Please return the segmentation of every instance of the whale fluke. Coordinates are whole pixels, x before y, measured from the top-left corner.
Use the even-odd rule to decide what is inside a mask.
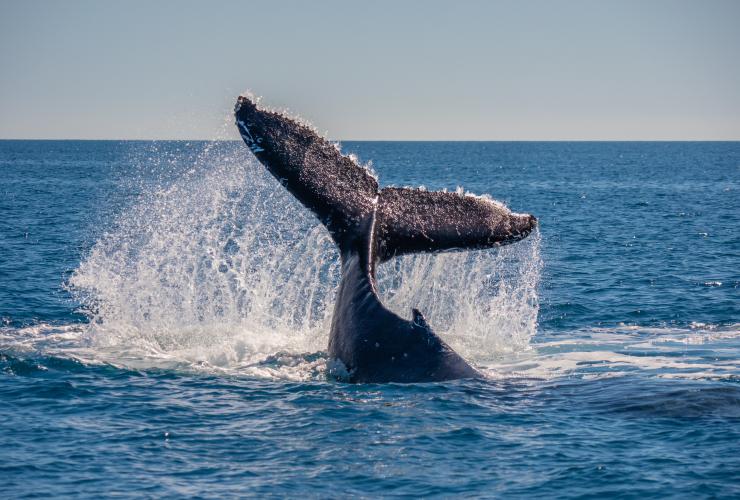
[[[420,311],[413,309],[411,322],[401,318],[384,307],[378,298],[375,277],[376,265],[395,256],[412,253],[486,248],[518,241],[527,236],[537,224],[535,216],[513,213],[502,204],[488,198],[456,193],[390,187],[379,190],[376,178],[309,127],[277,112],[261,109],[250,98],[241,96],[235,107],[236,123],[243,140],[261,163],[305,206],[310,209],[327,228],[340,250],[342,269],[329,339],[329,355],[344,364],[351,382],[414,382],[444,380],[477,376],[477,372],[435,334]]]
[[[519,240],[528,235],[536,223],[534,216],[513,213],[503,205],[490,199],[472,195],[415,189],[387,187],[379,191],[377,180],[363,167],[347,156],[342,155],[338,148],[309,128],[277,112],[259,109],[248,97],[240,96],[236,106],[236,121],[240,134],[257,158],[301,203],[312,211],[330,231],[340,245],[342,234],[365,219],[377,208],[377,221],[380,258],[386,260],[394,256],[414,252],[485,248]]]

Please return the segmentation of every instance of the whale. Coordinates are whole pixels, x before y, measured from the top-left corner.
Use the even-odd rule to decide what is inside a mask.
[[[458,354],[435,333],[420,310],[413,308],[408,320],[387,309],[380,299],[376,279],[377,266],[398,256],[424,252],[462,251],[489,248],[520,241],[532,232],[538,223],[533,215],[515,213],[490,197],[470,195],[464,193],[393,187],[380,188],[375,176],[351,156],[343,155],[337,146],[319,135],[312,127],[281,112],[261,107],[253,97],[239,96],[235,106],[235,122],[242,139],[260,163],[304,206],[311,211],[326,228],[339,249],[341,276],[336,295],[329,336],[327,372],[339,379],[354,383],[420,383],[479,377],[480,373]]]

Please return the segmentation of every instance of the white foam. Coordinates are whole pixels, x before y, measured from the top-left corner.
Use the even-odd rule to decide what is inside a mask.
[[[478,361],[477,365],[487,377],[494,379],[517,379],[534,383],[565,378],[599,379],[621,377],[636,373],[659,378],[705,380],[740,380],[740,368],[734,355],[738,350],[737,340],[740,336],[740,325],[709,325],[700,333],[710,345],[693,350],[694,342],[686,344],[683,340],[697,336],[696,328],[655,327],[636,330],[631,326],[626,336],[624,328],[592,328],[557,334],[568,337],[561,341],[533,342],[530,349],[500,354],[494,359]],[[69,325],[40,324],[22,328],[0,327],[0,352],[21,357],[54,356],[74,359],[89,365],[105,363],[123,368],[139,369],[158,368],[198,371],[301,381],[323,379],[328,371],[334,378],[346,378],[346,367],[329,363],[324,355],[289,351],[271,351],[272,347],[251,350],[238,340],[205,347],[197,346],[164,350],[133,341],[112,346],[105,346],[89,341],[89,326],[77,323]]]
[[[689,328],[669,327],[641,327],[633,324],[614,328],[591,328],[570,332],[565,339],[531,343],[531,351],[493,361],[485,365],[484,373],[494,378],[517,378],[543,380],[577,376],[587,379],[617,377],[637,372],[661,378],[702,379],[737,379],[740,375],[740,367],[732,355],[738,348],[736,339],[740,337],[740,324],[721,326],[706,324],[699,331],[693,322]],[[705,347],[694,350],[693,346],[711,342],[711,355],[707,356]],[[731,355],[725,360],[717,358],[718,354],[726,351]]]

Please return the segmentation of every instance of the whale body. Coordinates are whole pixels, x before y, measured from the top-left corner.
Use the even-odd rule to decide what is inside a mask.
[[[310,128],[278,112],[262,109],[251,98],[239,96],[235,109],[236,125],[245,143],[268,171],[325,225],[339,249],[341,258],[341,274],[331,326],[328,349],[331,367],[341,366],[342,377],[351,382],[366,383],[400,382],[404,383],[437,381],[476,377],[479,373],[435,334],[420,311],[412,309],[410,319],[404,319],[383,306],[378,295],[375,270],[379,264],[400,255],[413,253],[488,248],[518,241],[526,237],[536,226],[537,220],[533,215],[513,213],[503,205],[491,199],[463,194],[390,187],[379,189],[377,180],[364,168]]]

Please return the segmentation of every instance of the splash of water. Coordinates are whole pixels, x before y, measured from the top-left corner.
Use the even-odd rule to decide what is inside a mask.
[[[328,234],[311,213],[302,207],[240,144],[210,142],[192,162],[191,166],[164,179],[153,174],[140,183],[141,195],[118,219],[111,230],[99,239],[68,282],[91,318],[87,341],[98,348],[126,353],[126,357],[164,355],[187,362],[239,368],[277,357],[322,351],[326,347],[335,291],[339,278],[338,254]],[[536,328],[537,306],[536,290],[540,267],[539,235],[535,234],[528,241],[493,251],[403,257],[380,268],[379,285],[388,307],[407,318],[411,307],[419,307],[442,337],[469,359],[486,359],[497,353],[525,349]]]
[[[380,269],[378,282],[386,306],[403,317],[409,317],[412,306],[418,308],[438,333],[456,350],[466,358],[480,362],[490,360],[501,354],[526,349],[537,328],[538,300],[537,291],[542,263],[540,256],[540,233],[536,230],[529,238],[514,245],[483,251],[415,255],[398,258]]]
[[[69,281],[91,317],[90,341],[102,347],[134,348],[149,353],[172,353],[194,360],[204,359],[219,365],[247,362],[254,353],[274,353],[281,350],[314,351],[324,347],[336,277],[336,253],[326,231],[271,177],[253,159],[233,145],[226,143],[205,149],[192,168],[168,182],[146,182],[142,196],[116,220],[115,229],[101,237]]]

